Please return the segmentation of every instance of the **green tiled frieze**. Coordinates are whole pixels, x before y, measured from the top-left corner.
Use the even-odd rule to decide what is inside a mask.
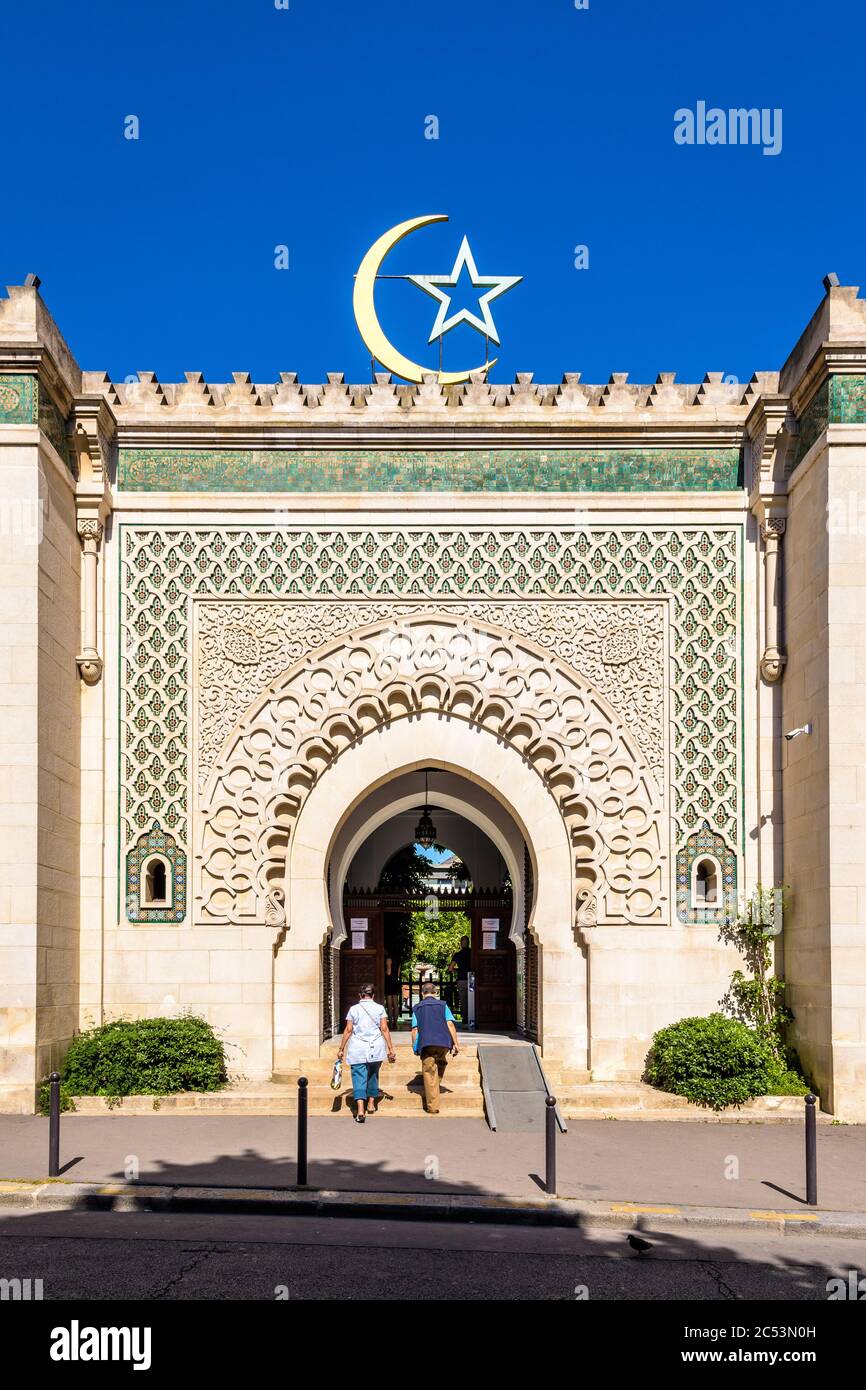
[[[43,389],[38,392],[38,421],[40,428],[66,463],[67,467],[74,471],[66,431],[66,422],[60,411],[46,391]]]
[[[866,376],[848,375],[834,375],[821,384],[801,414],[799,422],[800,430],[790,467],[789,473],[795,468],[829,424],[849,424],[866,423]]]
[[[66,421],[46,389],[40,389],[36,376],[25,374],[0,374],[0,424],[37,424],[70,468],[72,464],[66,432]]]
[[[678,448],[632,451],[605,449],[450,449],[446,450],[388,449],[220,450],[123,448],[119,452],[118,486],[131,491],[186,492],[435,492],[722,491],[737,489],[741,481],[740,451]]]
[[[37,386],[36,377],[29,375],[2,374],[0,378],[0,424],[26,424],[35,423],[37,418]]]
[[[831,403],[830,420],[834,423],[850,424],[866,422],[866,376],[836,375],[831,380]]]

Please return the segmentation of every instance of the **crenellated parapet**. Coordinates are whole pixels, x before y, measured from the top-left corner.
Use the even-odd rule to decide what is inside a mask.
[[[141,371],[135,381],[112,382],[105,373],[84,372],[84,390],[104,395],[121,424],[159,420],[200,423],[204,416],[228,424],[241,421],[301,423],[313,427],[351,420],[377,420],[408,423],[428,417],[502,425],[509,420],[554,424],[625,417],[651,424],[653,420],[692,422],[699,419],[742,426],[753,404],[765,393],[778,391],[778,373],[758,373],[744,384],[710,371],[698,384],[677,383],[673,372],[660,373],[649,386],[629,382],[627,373],[613,373],[605,384],[583,384],[580,373],[568,371],[555,386],[534,382],[532,372],[517,373],[513,384],[490,382],[477,373],[466,383],[442,386],[433,372],[418,385],[395,382],[388,373],[377,372],[372,383],[346,383],[343,372],[328,373],[325,383],[303,384],[294,373],[282,373],[276,383],[254,383],[248,373],[234,372],[230,382],[206,382],[200,372],[187,372],[182,383],[161,382],[153,371]]]

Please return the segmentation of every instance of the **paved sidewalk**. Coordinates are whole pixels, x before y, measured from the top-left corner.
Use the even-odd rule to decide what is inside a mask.
[[[647,1121],[639,1125],[601,1120],[572,1122],[557,1142],[557,1186],[560,1197],[594,1201],[668,1204],[804,1212],[804,1137],[800,1125],[670,1124]],[[363,1126],[326,1118],[309,1121],[309,1187],[342,1192],[452,1194],[466,1198],[539,1198],[545,1150],[541,1136],[492,1133],[483,1120],[441,1119],[425,1116],[414,1119],[371,1119]],[[131,1173],[144,1185],[280,1189],[295,1185],[295,1120],[270,1117],[68,1116],[61,1122],[61,1176],[70,1183],[123,1183]],[[821,1209],[866,1213],[866,1126],[826,1126],[818,1133],[818,1196]],[[42,1117],[0,1116],[0,1179],[39,1181],[47,1174],[48,1121]]]

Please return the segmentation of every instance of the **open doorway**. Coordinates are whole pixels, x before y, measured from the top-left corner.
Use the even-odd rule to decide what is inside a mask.
[[[343,911],[346,934],[340,952],[340,1008],[342,1017],[363,983],[372,983],[391,1014],[392,1024],[398,1031],[411,1027],[411,1014],[424,980],[432,980],[455,1016],[459,1029],[512,1030],[518,1025],[517,950],[512,936],[513,888],[507,865],[495,844],[464,815],[425,801],[424,807],[397,814],[377,827],[359,847],[349,866],[344,885]],[[426,813],[429,825],[423,825],[418,813]]]

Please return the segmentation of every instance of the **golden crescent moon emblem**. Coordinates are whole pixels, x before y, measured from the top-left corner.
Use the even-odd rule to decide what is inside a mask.
[[[410,382],[420,384],[425,376],[436,375],[440,386],[467,382],[473,372],[490,369],[497,359],[492,359],[475,367],[456,372],[434,372],[416,363],[401,353],[387,337],[379,321],[375,306],[375,283],[381,265],[386,256],[399,241],[419,228],[438,222],[448,221],[447,215],[427,215],[399,223],[379,237],[364,256],[356,274],[353,296],[353,308],[358,330],[372,357],[391,373]]]

